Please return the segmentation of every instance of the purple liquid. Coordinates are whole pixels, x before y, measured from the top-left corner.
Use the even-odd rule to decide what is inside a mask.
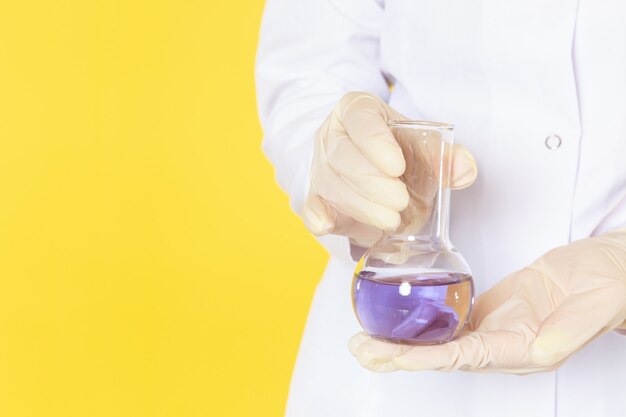
[[[451,341],[459,334],[467,321],[473,302],[473,282],[470,275],[459,273],[428,273],[416,275],[407,275],[376,277],[374,271],[361,271],[353,280],[353,306],[358,319],[365,331],[373,337],[390,341],[415,344],[437,344]]]

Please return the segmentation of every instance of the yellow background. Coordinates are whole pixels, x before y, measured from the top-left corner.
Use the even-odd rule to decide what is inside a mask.
[[[273,170],[260,151],[261,133],[255,107],[253,65],[263,1],[174,0],[0,1],[0,416],[282,416],[290,374],[312,292],[324,266],[327,256],[292,213],[273,179]]]

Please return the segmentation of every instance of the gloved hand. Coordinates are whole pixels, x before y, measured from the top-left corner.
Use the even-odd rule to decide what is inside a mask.
[[[550,251],[528,267],[507,277],[477,299],[470,317],[469,330],[451,343],[432,346],[413,346],[393,344],[375,340],[363,333],[352,336],[348,347],[363,366],[374,371],[421,370],[502,372],[524,374],[555,369],[579,349],[599,336],[614,329],[626,329],[626,227],[601,236],[582,240]]]
[[[391,119],[407,119],[376,96],[361,92],[352,92],[344,96],[316,133],[314,154],[311,169],[311,181],[309,193],[303,208],[303,220],[310,231],[318,236],[330,233],[351,237],[356,244],[367,247],[379,238],[382,232],[396,229],[401,223],[400,213],[409,203],[409,194],[401,178],[406,166],[402,148],[387,126],[387,121]],[[458,189],[471,185],[476,178],[477,170],[474,157],[462,146],[454,144],[452,158],[452,173],[451,188]]]

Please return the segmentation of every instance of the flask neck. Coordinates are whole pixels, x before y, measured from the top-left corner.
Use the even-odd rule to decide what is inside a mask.
[[[450,196],[450,189],[441,187],[436,194],[420,222],[421,227],[415,227],[415,221],[395,231],[387,233],[387,236],[392,238],[410,242],[419,242],[422,244],[426,242],[451,246],[449,236]],[[418,203],[412,201],[408,209],[410,213],[415,213],[415,206],[422,203]],[[401,217],[410,217],[409,213]]]
[[[449,207],[450,199],[450,190],[447,188],[443,188],[438,192],[433,204],[433,208],[431,212],[432,219],[425,223],[425,227],[422,231],[422,236],[424,236],[435,242],[439,242],[449,244],[449,219],[450,211]]]
[[[448,230],[449,226],[449,202],[450,198],[449,181],[451,174],[451,160],[453,141],[453,131],[451,126],[437,123],[416,122],[391,125],[392,133],[401,147],[406,164],[404,173],[401,178],[407,188],[409,195],[409,206],[401,212],[401,223],[399,228],[387,235],[404,241],[437,242],[444,244],[449,244]]]
[[[395,230],[387,233],[364,255],[364,267],[374,270],[405,271],[409,268],[413,271],[448,271],[469,272],[469,268],[460,254],[453,246],[449,239],[450,194],[450,180],[452,172],[452,161],[453,131],[452,126],[438,123],[410,121],[389,124],[392,132],[402,150],[406,164],[404,172],[400,178],[406,186],[409,196],[409,204],[400,214],[401,219],[399,227]]]

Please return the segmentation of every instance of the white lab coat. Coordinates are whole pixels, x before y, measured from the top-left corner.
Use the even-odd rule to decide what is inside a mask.
[[[626,2],[622,0],[475,0],[268,0],[262,26],[256,71],[260,117],[265,131],[263,150],[275,166],[278,183],[290,196],[293,209],[299,214],[307,191],[315,131],[340,97],[348,91],[363,90],[377,94],[406,116],[416,119],[454,123],[457,143],[466,145],[478,160],[479,178],[471,188],[452,193],[450,237],[471,266],[479,293],[556,246],[626,225]],[[345,348],[349,337],[360,330],[352,311],[349,290],[355,263],[346,237],[328,236],[319,239],[332,256],[316,291],[293,375],[287,410],[288,417],[381,417],[385,416],[552,417],[626,416],[626,337],[608,333],[586,347],[555,372],[521,376],[494,374],[424,372],[376,374],[363,370]],[[386,81],[395,84],[390,93]]]

